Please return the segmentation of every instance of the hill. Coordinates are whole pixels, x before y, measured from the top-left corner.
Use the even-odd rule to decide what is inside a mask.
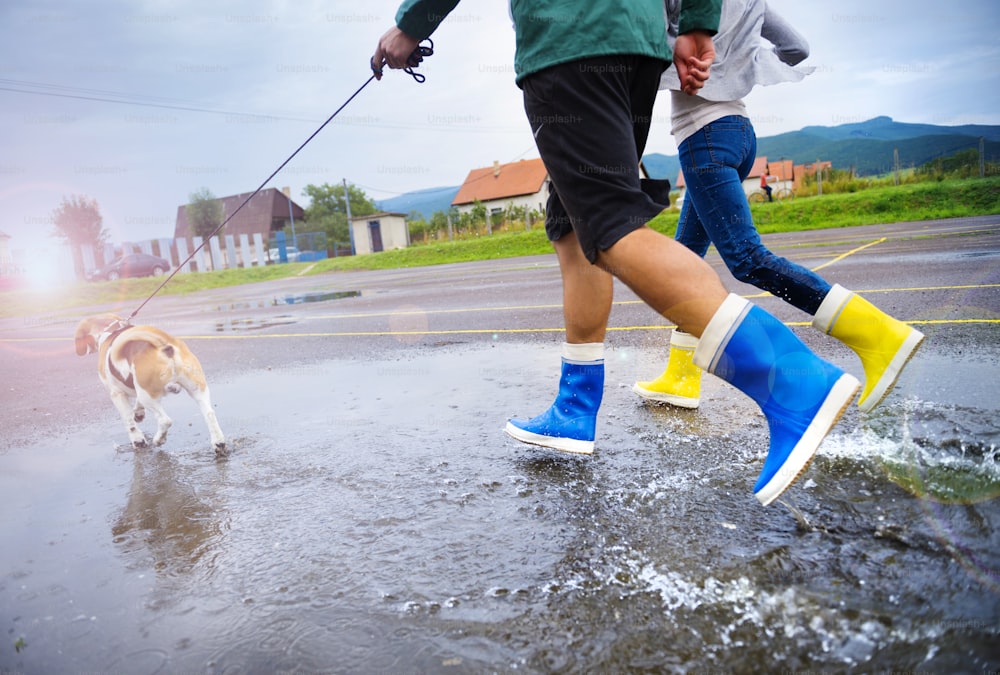
[[[984,147],[987,161],[1000,161],[1000,125],[966,125],[948,126],[897,122],[885,115],[865,121],[831,126],[807,126],[800,130],[758,139],[758,156],[792,159],[798,165],[821,159],[832,162],[833,167],[839,169],[853,168],[858,175],[878,175],[892,171],[894,167],[894,152],[898,151],[901,168],[916,167],[935,159],[952,155],[962,150],[978,147],[980,137],[985,139]],[[423,189],[376,202],[379,209],[407,214],[416,211],[429,220],[434,211],[447,211],[460,186]],[[677,155],[648,153],[641,158],[651,178],[666,178],[675,183],[680,167]]]
[[[820,159],[832,162],[834,168],[845,169],[853,167],[859,175],[876,175],[891,171],[894,167],[894,151],[898,150],[900,166],[906,168],[919,166],[931,160],[952,155],[962,150],[977,148],[981,137],[985,139],[984,147],[987,161],[1000,161],[1000,126],[982,125],[967,125],[949,126],[901,123],[884,116],[858,123],[851,123],[828,127],[820,126],[809,126],[800,130],[758,139],[758,156],[792,159],[797,164],[811,162]],[[651,153],[642,157],[652,177],[666,177],[675,181],[677,156]],[[653,173],[653,167],[662,170],[667,173]]]
[[[900,140],[917,138],[923,136],[952,135],[969,136],[976,138],[983,137],[988,141],[1000,141],[1000,126],[982,125],[969,125],[947,126],[897,122],[887,116],[881,116],[859,123],[848,123],[831,127],[815,126],[807,126],[800,130],[801,133],[823,137],[829,140],[843,140],[863,138],[878,140]]]
[[[376,201],[376,207],[381,210],[408,214],[415,211],[421,214],[425,220],[429,220],[433,213],[437,211],[447,211],[450,207],[451,203],[461,186],[428,188],[407,193],[388,199]]]
[[[670,180],[673,187],[675,187],[676,179],[680,169],[679,159],[677,155],[667,155],[656,153],[650,153],[643,156],[642,161],[646,168],[647,172],[651,178],[661,179],[665,178]]]

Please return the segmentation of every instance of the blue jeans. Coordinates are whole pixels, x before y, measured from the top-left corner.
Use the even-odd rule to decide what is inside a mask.
[[[771,252],[762,243],[753,221],[742,183],[748,176],[756,157],[756,137],[750,119],[740,116],[727,116],[710,123],[682,142],[679,147],[679,158],[687,189],[681,210],[676,236],[677,240],[702,257],[713,243],[732,274],[739,280],[767,291],[813,316],[831,288],[830,284],[811,271]]]

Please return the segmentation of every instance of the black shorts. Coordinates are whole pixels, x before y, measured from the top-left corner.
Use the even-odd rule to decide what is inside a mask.
[[[664,208],[643,191],[639,171],[639,163],[649,132],[653,106],[665,62],[650,57],[629,55],[613,55],[582,60],[554,66],[525,77],[521,82],[525,108],[539,151],[552,183],[547,209],[546,228],[550,240],[557,240],[570,231],[574,231],[588,260],[595,262],[599,251],[607,250],[625,235],[643,226]]]

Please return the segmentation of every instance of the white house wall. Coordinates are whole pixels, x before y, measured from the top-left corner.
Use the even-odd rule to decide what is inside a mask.
[[[483,201],[482,203],[488,212],[497,208],[506,210],[509,206],[522,207],[544,213],[548,195],[545,187],[535,194],[503,199]],[[475,203],[461,204],[456,207],[460,213],[470,213]]]

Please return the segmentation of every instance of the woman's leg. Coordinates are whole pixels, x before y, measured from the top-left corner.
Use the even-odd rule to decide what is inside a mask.
[[[697,211],[693,207],[690,199],[686,197],[683,201],[679,217],[675,240],[683,244],[689,249],[701,257],[705,256],[711,243],[710,237],[698,217]]]
[[[756,140],[752,126],[746,117],[729,116],[711,123],[684,141],[678,149],[687,187],[686,201],[690,200],[702,225],[735,278],[773,294],[813,316],[831,288],[830,284],[811,271],[771,252],[762,243],[753,220],[742,184],[753,163],[756,151]]]

